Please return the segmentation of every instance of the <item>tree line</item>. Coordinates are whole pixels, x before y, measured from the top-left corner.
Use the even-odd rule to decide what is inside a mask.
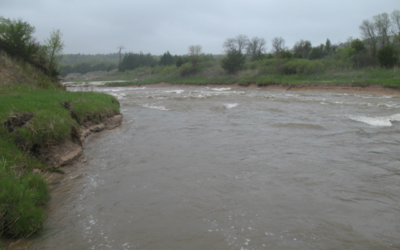
[[[64,45],[61,39],[62,35],[59,30],[52,30],[49,38],[40,43],[33,38],[35,28],[28,23],[21,20],[11,20],[0,16],[0,50],[4,51],[15,58],[25,61],[40,69],[48,75],[54,77],[74,72],[85,73],[92,71],[109,71],[117,68],[119,71],[132,70],[139,67],[169,66],[173,65],[179,68],[182,76],[193,74],[199,71],[212,61],[219,61],[222,68],[229,74],[233,74],[244,68],[244,66],[260,63],[270,64],[272,59],[277,64],[282,64],[282,60],[286,60],[280,71],[286,74],[301,73],[309,71],[305,68],[318,64],[309,61],[326,59],[333,60],[342,65],[350,65],[355,68],[380,66],[387,68],[391,68],[398,64],[398,57],[400,50],[400,10],[396,10],[389,14],[387,13],[378,14],[369,19],[362,21],[359,27],[361,35],[360,39],[349,38],[347,42],[340,44],[332,44],[328,38],[324,44],[313,46],[309,40],[301,40],[295,43],[291,49],[285,46],[285,40],[281,37],[276,37],[271,40],[271,50],[267,52],[267,42],[264,38],[256,37],[249,38],[243,34],[235,37],[226,39],[223,44],[224,54],[222,58],[218,56],[203,54],[201,45],[190,45],[186,55],[171,55],[168,50],[161,56],[139,53],[126,53],[121,60],[118,60],[119,53],[111,54],[113,62],[108,59],[86,62],[75,61],[74,63],[68,62],[61,66],[62,54]],[[76,55],[65,55],[72,57]]]
[[[359,26],[361,38],[349,38],[345,43],[334,44],[328,39],[322,44],[315,46],[308,40],[301,40],[295,43],[291,49],[285,45],[285,40],[281,37],[276,37],[271,40],[271,50],[267,52],[267,42],[264,38],[256,37],[250,38],[244,35],[239,35],[235,37],[226,39],[223,44],[224,54],[222,58],[216,56],[204,54],[200,45],[190,45],[187,54],[182,56],[172,55],[167,51],[157,60],[149,54],[141,54],[127,53],[118,68],[120,71],[129,70],[145,66],[153,67],[157,65],[169,66],[174,65],[179,68],[182,76],[190,75],[201,70],[207,62],[219,60],[222,68],[229,74],[233,74],[247,67],[252,67],[256,65],[267,65],[269,68],[268,72],[277,72],[286,74],[309,73],[318,71],[322,68],[335,66],[341,68],[351,67],[356,68],[380,66],[386,68],[392,68],[399,63],[398,57],[400,50],[400,10],[395,10],[391,14],[383,13],[363,21]]]
[[[27,62],[44,72],[47,75],[54,78],[57,78],[59,74],[59,62],[61,61],[64,44],[62,40],[62,33],[58,30],[53,30],[50,34],[49,38],[45,39],[42,44],[34,39],[33,35],[36,29],[28,23],[21,20],[12,20],[0,16],[0,51],[3,51],[10,56],[19,60]]]
[[[361,39],[354,39],[350,37],[346,43],[337,45],[333,45],[329,39],[323,44],[313,47],[310,41],[306,40],[301,40],[295,43],[292,49],[285,48],[285,40],[281,37],[274,37],[271,42],[272,49],[270,53],[266,53],[266,41],[262,38],[254,37],[250,40],[247,36],[239,35],[234,38],[228,38],[223,45],[226,57],[221,62],[221,66],[229,73],[234,73],[241,69],[247,60],[254,61],[269,59],[300,59],[315,60],[327,58],[352,62],[354,67],[358,68],[363,67],[370,66],[374,67],[379,65],[386,68],[393,68],[398,62],[398,57],[400,50],[400,10],[395,10],[391,14],[383,13],[375,16],[370,20],[364,20],[359,27],[362,37]]]

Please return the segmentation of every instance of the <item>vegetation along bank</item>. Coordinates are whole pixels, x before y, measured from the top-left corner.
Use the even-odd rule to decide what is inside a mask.
[[[120,114],[118,101],[112,96],[99,93],[67,92],[58,79],[57,57],[63,46],[60,40],[60,31],[54,31],[47,42],[41,45],[32,38],[34,28],[27,23],[20,20],[16,21],[0,18],[0,235],[0,239],[27,237],[40,231],[46,216],[46,204],[49,197],[49,187],[45,177],[52,173],[62,173],[60,166],[65,165],[81,154],[84,137],[92,131],[99,131],[105,128],[113,128],[120,125],[122,118]],[[2,245],[0,241],[0,250]]]

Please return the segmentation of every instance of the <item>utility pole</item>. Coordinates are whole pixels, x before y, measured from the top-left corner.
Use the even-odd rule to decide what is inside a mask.
[[[120,60],[119,63],[120,65],[122,61],[122,57],[121,52],[124,48],[125,49],[123,45],[122,45],[118,47],[119,51],[119,56]]]

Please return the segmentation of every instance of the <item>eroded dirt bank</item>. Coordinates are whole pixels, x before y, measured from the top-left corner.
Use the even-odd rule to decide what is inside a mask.
[[[66,140],[60,144],[49,148],[42,152],[41,157],[48,163],[52,166],[56,168],[69,164],[82,154],[83,149],[83,145],[85,138],[94,132],[99,132],[105,129],[110,130],[120,126],[123,118],[122,114],[118,114],[111,117],[107,118],[101,123],[92,125],[88,124],[82,126],[80,131],[77,132],[77,136],[71,138]]]

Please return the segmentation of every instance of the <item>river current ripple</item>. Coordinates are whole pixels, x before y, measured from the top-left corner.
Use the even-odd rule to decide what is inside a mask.
[[[40,236],[14,244],[13,249],[199,249],[249,249],[400,249],[400,97],[340,93],[294,92],[239,88],[182,87],[158,88],[97,88],[93,90],[112,94],[120,99],[124,122],[119,129],[94,135],[89,138],[82,158],[54,191],[49,206],[49,217]]]

